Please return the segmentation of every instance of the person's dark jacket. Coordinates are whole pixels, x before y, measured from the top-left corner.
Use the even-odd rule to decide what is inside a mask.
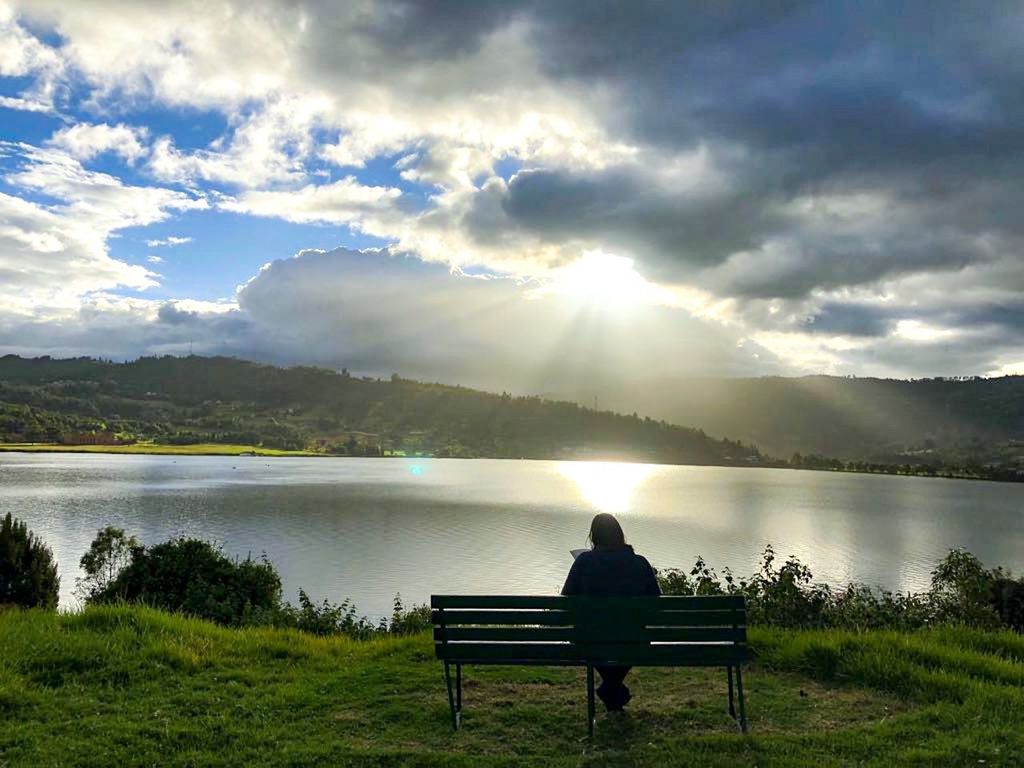
[[[647,559],[636,554],[630,545],[619,547],[598,547],[580,554],[573,564],[561,592],[564,595],[626,596],[659,596],[660,591],[654,571]]]

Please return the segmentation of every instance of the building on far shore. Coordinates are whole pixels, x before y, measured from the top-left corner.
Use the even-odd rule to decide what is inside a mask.
[[[64,445],[122,445],[130,443],[135,441],[120,438],[114,433],[105,429],[105,431],[87,432],[78,432],[66,433],[61,436],[60,443]]]

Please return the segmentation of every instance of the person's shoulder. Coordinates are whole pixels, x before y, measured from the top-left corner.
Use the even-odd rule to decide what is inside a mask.
[[[583,564],[591,562],[595,560],[597,556],[595,550],[591,549],[583,552],[578,555],[575,559],[574,563],[583,563]]]
[[[647,558],[641,555],[634,553],[635,558],[641,563],[647,567],[653,569],[653,568]]]

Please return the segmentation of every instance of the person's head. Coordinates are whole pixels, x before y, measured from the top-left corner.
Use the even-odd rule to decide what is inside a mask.
[[[624,534],[620,525],[615,517],[607,513],[600,513],[594,517],[590,528],[589,539],[594,547],[621,547],[626,545]]]

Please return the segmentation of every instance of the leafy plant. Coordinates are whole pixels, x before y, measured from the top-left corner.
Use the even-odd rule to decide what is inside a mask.
[[[236,626],[246,624],[254,611],[270,611],[279,605],[281,590],[280,578],[270,561],[232,560],[210,544],[199,540],[182,538],[156,545],[148,549],[142,546],[132,546],[130,562],[103,588],[90,596],[90,602],[115,602],[121,600],[142,603],[167,610],[180,612],[211,620],[221,624]]]
[[[854,583],[836,591],[827,584],[814,582],[810,569],[793,556],[777,567],[774,549],[769,545],[764,549],[760,570],[749,578],[737,580],[726,570],[722,579],[700,556],[690,572],[674,569],[661,572],[657,576],[664,595],[686,595],[741,594],[745,596],[749,623],[790,628],[895,629],[915,629],[934,624],[958,624],[987,628],[1004,624],[1020,631],[1024,629],[1024,582],[1013,579],[1000,568],[989,570],[973,555],[961,549],[952,549],[933,571],[930,589],[923,593],[895,593]]]
[[[135,537],[126,535],[123,529],[108,526],[99,530],[89,549],[80,559],[80,566],[86,575],[76,581],[76,593],[87,601],[91,598],[107,590],[124,568],[131,562],[133,550],[140,546]]]
[[[9,512],[0,523],[0,605],[8,604],[29,608],[37,607],[55,609],[59,598],[59,578],[50,548],[28,529],[25,523],[14,518]]]

